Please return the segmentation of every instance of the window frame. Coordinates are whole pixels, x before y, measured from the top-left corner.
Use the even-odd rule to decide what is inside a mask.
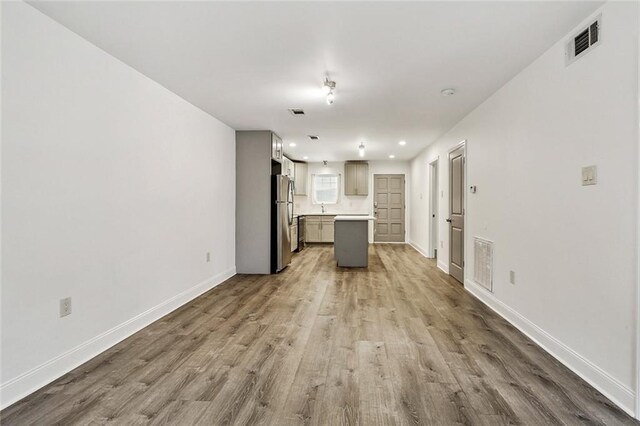
[[[324,173],[320,174],[313,174],[311,181],[311,198],[312,204],[317,205],[322,205],[320,204],[329,205],[334,205],[340,203],[340,197],[341,193],[340,186],[341,175],[337,173]],[[315,179],[319,177],[335,177],[336,181],[336,189],[335,187],[336,195],[334,202],[326,201],[319,201],[317,198],[317,183]]]

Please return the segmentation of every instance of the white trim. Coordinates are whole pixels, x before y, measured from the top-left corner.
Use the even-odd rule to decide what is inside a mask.
[[[636,376],[636,394],[635,409],[636,411],[635,418],[640,420],[640,197],[637,197],[637,210],[636,214],[637,218],[636,241],[636,306],[636,359],[635,370]],[[638,138],[637,145],[640,149],[640,30],[638,36],[638,73],[637,98],[637,116],[638,120],[636,129]],[[639,167],[636,184],[637,185],[636,194],[640,191],[640,169]],[[638,21],[640,22],[640,6],[637,6]],[[637,159],[640,165],[640,154]]]
[[[467,139],[463,139],[448,150],[448,154],[456,150],[460,147],[464,145],[465,145],[465,156],[466,154],[466,145]]]
[[[374,244],[411,244],[406,242],[387,242],[379,241],[375,241],[371,243]]]
[[[437,262],[437,267],[446,274],[449,274],[448,266],[444,263],[439,260]]]
[[[634,415],[635,392],[631,389],[590,361],[539,327],[522,315],[498,299],[485,289],[470,279],[465,279],[465,289],[531,339],[539,346],[583,379],[630,415]]]
[[[429,257],[433,258],[436,257],[436,251],[438,247],[440,239],[439,230],[439,222],[440,216],[439,212],[440,208],[440,167],[439,156],[436,156],[435,159],[427,163],[428,174],[429,178],[428,180],[429,198],[428,203],[429,207],[428,218],[429,238],[428,236]],[[433,202],[435,197],[437,201],[436,203]],[[435,186],[434,184],[434,175],[435,176]],[[434,185],[435,187],[435,195],[434,192]],[[434,222],[434,217],[435,215],[435,225]]]
[[[428,255],[426,250],[425,250],[416,243],[413,241],[409,241],[408,244],[421,254],[423,257],[433,259],[433,258]]]
[[[113,328],[91,339],[0,385],[0,407],[3,409],[32,393],[55,380],[147,326],[180,307],[235,275],[236,271],[234,267],[218,274],[182,292]]]

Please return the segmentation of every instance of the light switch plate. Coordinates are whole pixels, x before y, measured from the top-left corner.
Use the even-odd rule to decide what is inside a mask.
[[[592,185],[596,185],[597,183],[597,167],[594,165],[590,166],[588,166],[582,167],[582,184],[583,186]]]

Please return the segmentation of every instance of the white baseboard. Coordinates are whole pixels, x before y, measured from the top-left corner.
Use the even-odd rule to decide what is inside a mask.
[[[535,342],[547,352],[587,382],[630,415],[634,417],[635,397],[635,391],[622,383],[563,343],[499,300],[490,292],[468,278],[465,282],[465,289],[474,296],[517,328]]]
[[[410,240],[408,243],[410,245],[423,256],[427,258],[434,258],[428,255],[428,250],[423,249],[421,246],[414,242]]]
[[[130,336],[138,331],[223,282],[236,274],[235,267],[216,275],[184,291],[113,328],[38,366],[0,385],[0,410],[5,408],[48,384]]]
[[[449,270],[448,265],[447,265],[439,260],[437,262],[437,267],[444,272],[444,273],[449,274]]]
[[[374,241],[373,244],[409,244],[406,242],[386,242]]]

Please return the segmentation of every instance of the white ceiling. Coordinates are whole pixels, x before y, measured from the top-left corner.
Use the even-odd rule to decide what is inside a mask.
[[[251,2],[46,2],[29,3],[106,51],[235,129],[270,129],[279,133],[286,143],[285,152],[296,160],[308,156],[310,161],[356,159],[359,142],[366,141],[366,159],[387,159],[393,153],[397,159],[410,159],[456,123],[596,9],[602,2]],[[327,106],[320,89],[326,73],[337,82],[335,105]],[[295,118],[286,110],[291,107],[303,107],[307,115]],[[442,97],[440,91],[448,86],[458,89],[454,97]],[[319,134],[320,140],[312,143],[307,134]],[[398,146],[399,139],[408,141],[405,147]]]

